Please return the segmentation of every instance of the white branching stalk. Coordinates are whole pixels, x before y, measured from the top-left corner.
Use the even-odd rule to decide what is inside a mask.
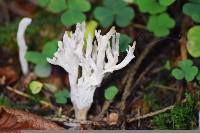
[[[25,55],[27,51],[27,46],[26,46],[24,34],[27,27],[31,22],[31,19],[29,18],[24,18],[20,21],[17,34],[17,42],[19,49],[19,57],[20,63],[22,70],[22,71],[25,76],[28,72],[28,64],[26,58],[25,60]]]
[[[54,55],[53,59],[47,59],[49,63],[63,67],[67,71],[69,75],[69,80],[71,88],[71,100],[73,104],[75,111],[75,115],[76,119],[81,120],[85,120],[89,109],[93,101],[93,96],[96,88],[100,86],[104,76],[116,70],[118,70],[126,66],[134,57],[135,42],[127,51],[127,55],[123,61],[118,64],[119,48],[119,38],[120,34],[116,32],[114,27],[105,35],[100,35],[101,31],[95,31],[96,40],[93,40],[90,34],[85,42],[84,39],[85,23],[80,23],[82,24],[77,24],[76,28],[75,33],[68,35],[67,31],[63,37],[63,41],[59,41],[58,44],[59,47],[57,51]],[[84,43],[86,43],[86,51],[84,48]]]

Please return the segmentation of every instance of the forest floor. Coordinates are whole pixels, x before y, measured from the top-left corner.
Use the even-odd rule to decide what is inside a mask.
[[[54,89],[59,90],[63,88],[70,88],[67,73],[60,67],[56,66],[52,66],[52,70],[51,75],[47,78],[38,78],[33,71],[34,65],[30,64],[31,71],[25,76],[22,75],[20,65],[18,58],[18,51],[16,43],[16,35],[19,18],[26,16],[33,16],[35,22],[33,26],[34,30],[28,30],[27,37],[27,42],[35,49],[41,50],[40,44],[46,41],[44,38],[49,38],[51,39],[61,37],[65,30],[72,30],[74,27],[65,28],[55,22],[56,16],[47,14],[31,2],[25,2],[22,0],[17,0],[14,2],[6,2],[0,5],[5,8],[0,9],[0,44],[0,52],[0,129],[6,129],[11,127],[14,129],[22,129],[26,128],[35,129],[65,129],[78,128],[82,130],[97,129],[138,129],[142,130],[151,129],[198,129],[198,115],[200,92],[200,87],[196,81],[188,82],[181,80],[176,80],[171,74],[172,69],[177,65],[178,61],[190,58],[187,53],[186,44],[186,35],[185,31],[191,24],[190,19],[184,16],[178,16],[178,13],[173,14],[178,22],[177,26],[168,37],[160,38],[155,37],[142,25],[144,16],[139,16],[134,19],[139,24],[134,24],[124,28],[117,28],[117,32],[129,34],[137,43],[135,53],[135,57],[131,63],[123,69],[115,72],[103,80],[102,86],[95,90],[94,101],[88,115],[88,121],[84,122],[79,125],[74,119],[74,110],[71,102],[68,98],[67,104],[58,104],[53,97]],[[36,95],[31,94],[27,88],[32,80],[36,80],[46,84],[47,87],[40,93]],[[104,90],[112,84],[118,87],[119,91],[115,98],[111,102],[104,99]],[[193,59],[194,64],[200,66],[200,59]],[[120,61],[127,54],[123,53],[120,56]],[[43,125],[38,126],[37,123],[43,123]],[[108,31],[106,28],[103,32]]]

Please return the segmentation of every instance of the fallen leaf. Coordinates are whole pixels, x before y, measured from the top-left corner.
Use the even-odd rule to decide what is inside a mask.
[[[52,122],[34,114],[27,112],[15,109],[8,108],[3,106],[0,106],[0,128],[1,132],[3,130],[63,130],[65,129]]]
[[[6,67],[1,67],[0,70],[0,85],[7,85],[14,82],[18,79],[18,75],[16,71],[10,66],[4,66]]]

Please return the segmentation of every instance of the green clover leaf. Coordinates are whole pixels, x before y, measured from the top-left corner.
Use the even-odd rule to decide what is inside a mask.
[[[141,11],[141,12],[148,13],[152,14],[152,15],[163,12],[167,9],[167,7],[162,5],[155,0],[135,0],[134,2],[138,5]]]
[[[132,8],[128,7],[124,7],[126,8],[123,8],[123,10],[117,13],[116,16],[116,24],[121,27],[127,27],[125,26],[129,25],[130,21],[132,20],[133,16],[134,13]]]
[[[69,26],[73,25],[79,22],[85,21],[86,19],[84,12],[86,12],[90,10],[91,8],[91,4],[86,0],[68,0],[67,3],[68,1],[67,6],[68,4],[68,10],[65,11],[61,16],[61,21],[64,25]]]
[[[46,59],[47,57],[52,58],[54,53],[55,53],[58,47],[57,45],[57,41],[55,40],[51,41],[50,41],[45,44],[43,48],[42,52],[32,51],[28,51],[25,56],[26,60],[37,65],[46,65],[47,63],[47,59]]]
[[[127,5],[124,1],[120,0],[104,0],[103,5],[98,7],[94,10],[94,14],[95,18],[99,21],[101,26],[106,27],[110,26],[114,21],[115,21],[118,26],[120,27],[124,27],[130,24],[130,22],[133,18],[135,14],[133,9],[127,6]]]
[[[194,21],[199,22],[200,22],[200,1],[198,0],[188,0],[191,2],[189,2],[185,4],[184,4],[183,8],[183,12],[187,15],[191,17]]]
[[[38,0],[37,2],[39,6],[46,7],[48,11],[55,13],[61,13],[62,11],[61,17],[61,21],[64,25],[69,26],[76,24],[76,23],[84,21],[86,18],[84,12],[86,12],[90,10],[91,9],[91,5],[89,1],[87,0]],[[64,14],[63,12],[64,10]]]
[[[198,68],[196,66],[192,66],[189,70],[190,71],[185,72],[185,79],[188,81],[192,81],[194,79],[198,72]]]
[[[51,73],[51,67],[48,63],[47,61],[47,57],[52,58],[58,47],[57,45],[57,41],[55,40],[51,41],[50,41],[45,44],[43,48],[42,52],[32,51],[28,51],[25,56],[26,60],[31,62],[32,63],[36,64],[35,68],[34,69],[35,74],[39,77],[43,78],[48,77]]]
[[[41,6],[42,7],[43,7],[47,6],[50,0],[37,0],[37,2],[36,0],[37,4]]]
[[[52,58],[55,52],[57,51],[58,47],[57,42],[58,44],[57,40],[52,40],[54,41],[50,41],[45,44],[43,48],[42,53],[47,57]]]
[[[189,0],[190,2],[199,3],[200,3],[200,1],[198,0]]]
[[[176,79],[180,80],[184,78],[184,74],[182,70],[178,68],[174,68],[176,69],[173,69],[172,74]]]
[[[198,68],[195,66],[193,66],[193,62],[190,60],[183,60],[182,62],[181,60],[178,64],[179,68],[180,67],[184,74],[186,80],[188,81],[192,81],[197,74],[198,72]]]
[[[61,15],[61,21],[64,25],[69,26],[70,26],[77,23],[77,22],[81,22],[85,20],[86,18],[84,14],[80,11],[76,10],[69,10],[65,12]]]
[[[46,64],[44,65],[36,65],[34,69],[35,74],[39,77],[41,78],[45,78],[50,76],[51,72],[52,68],[51,70],[51,65],[50,64]]]
[[[112,86],[108,87],[105,91],[104,96],[107,100],[112,101],[118,92],[118,88],[115,86]]]
[[[68,89],[64,89],[64,90],[59,91],[54,94],[54,98],[56,99],[56,103],[61,104],[66,104],[67,103],[67,99],[70,97],[70,93],[69,93]]]
[[[187,71],[187,69],[189,69],[193,64],[194,63],[190,60],[186,59],[187,60],[183,60],[178,62],[178,66],[185,71]]]
[[[68,4],[67,2],[68,6],[69,11],[70,10],[74,10],[84,12],[88,11],[92,8],[91,7],[90,3],[86,0],[68,0]]]
[[[67,5],[66,0],[50,0],[48,3],[47,8],[48,10],[54,13],[60,13],[61,12],[67,8]]]
[[[28,51],[25,56],[26,60],[31,62],[31,63],[43,65],[47,64],[46,57],[45,55],[39,52],[33,51]]]
[[[119,44],[119,48],[120,52],[124,52],[128,49],[129,45],[132,41],[132,39],[128,36],[125,34],[120,34]]]
[[[104,7],[97,7],[94,12],[94,15],[96,19],[100,22],[101,26],[106,27],[110,26],[113,22],[114,18],[112,12],[110,11],[111,10]]]
[[[187,36],[188,40],[187,45],[187,49],[190,55],[196,58],[200,57],[200,26],[195,26],[193,27],[188,31]]]
[[[164,6],[168,6],[174,3],[176,0],[159,0],[159,3]]]
[[[167,13],[163,13],[159,15],[154,15],[150,16],[150,17],[148,21],[147,27],[149,31],[153,32],[155,36],[160,37],[166,36],[170,33],[169,30],[169,29],[174,27],[175,26],[175,22]]]
[[[193,66],[193,62],[191,60],[185,59],[187,60],[183,60],[178,63],[178,67],[180,68],[176,68],[172,70],[172,74],[176,79],[180,80],[184,78],[185,78],[186,81],[192,81],[198,73],[198,68],[195,66]]]
[[[43,84],[41,82],[37,81],[33,81],[29,84],[29,88],[32,94],[38,94],[41,90],[43,86]]]

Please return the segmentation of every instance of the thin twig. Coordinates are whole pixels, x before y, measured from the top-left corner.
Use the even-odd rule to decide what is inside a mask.
[[[135,28],[146,30],[147,30],[147,27],[143,25],[139,24],[133,24],[132,26]]]
[[[172,106],[169,106],[160,110],[153,112],[140,116],[128,119],[127,123],[128,121],[129,123],[135,121],[143,119],[157,115],[161,113],[163,113],[167,111],[172,109],[172,107],[173,109],[175,105],[170,105]]]
[[[145,69],[140,75],[135,82],[132,88],[132,90],[141,82],[144,77],[149,71],[156,63],[157,62],[152,62],[152,63],[145,68]]]
[[[124,92],[123,92],[121,101],[118,106],[119,106],[120,110],[123,111],[124,111],[125,107],[126,100],[129,96],[132,88],[131,85],[132,87],[132,83],[134,79],[135,74],[139,67],[140,66],[147,55],[156,44],[156,43],[160,41],[161,40],[157,40],[157,39],[153,41],[149,44],[147,44],[147,46],[144,50],[142,54],[140,55],[135,63],[129,67],[126,73],[126,82]]]
[[[103,116],[107,109],[108,111],[108,107],[109,108],[111,103],[113,102],[111,101],[106,101],[104,102],[101,112],[93,119],[98,119]]]
[[[14,89],[9,86],[6,87],[9,91],[14,92],[14,93],[29,99],[34,100],[36,99],[32,96],[26,93],[20,91],[16,89]],[[39,103],[44,106],[47,107],[51,108],[55,108],[55,106],[48,102],[43,100],[39,100]]]
[[[158,110],[154,112],[149,113],[141,116],[131,118],[126,121],[129,122],[129,123],[135,121],[143,119],[157,115],[165,112],[174,108],[175,105],[171,105],[171,106],[166,107],[160,110]],[[186,102],[186,99],[183,99],[182,103]]]
[[[182,23],[181,26],[181,37],[179,41],[180,45],[180,52],[181,60],[184,60],[188,58],[187,45],[187,33],[190,23],[190,18],[186,16],[185,15]],[[187,82],[187,87],[189,92],[192,93],[193,93],[193,83],[191,82]]]
[[[145,68],[145,69],[140,75],[137,79],[132,87],[131,91],[132,90],[133,91],[136,86],[140,84],[138,83],[141,83],[142,80],[149,71],[156,63],[155,61],[153,62]],[[131,99],[133,100],[129,103],[132,103],[134,99]]]
[[[162,89],[174,91],[177,91],[179,89],[172,87],[159,84],[154,84],[151,86],[156,87]]]

